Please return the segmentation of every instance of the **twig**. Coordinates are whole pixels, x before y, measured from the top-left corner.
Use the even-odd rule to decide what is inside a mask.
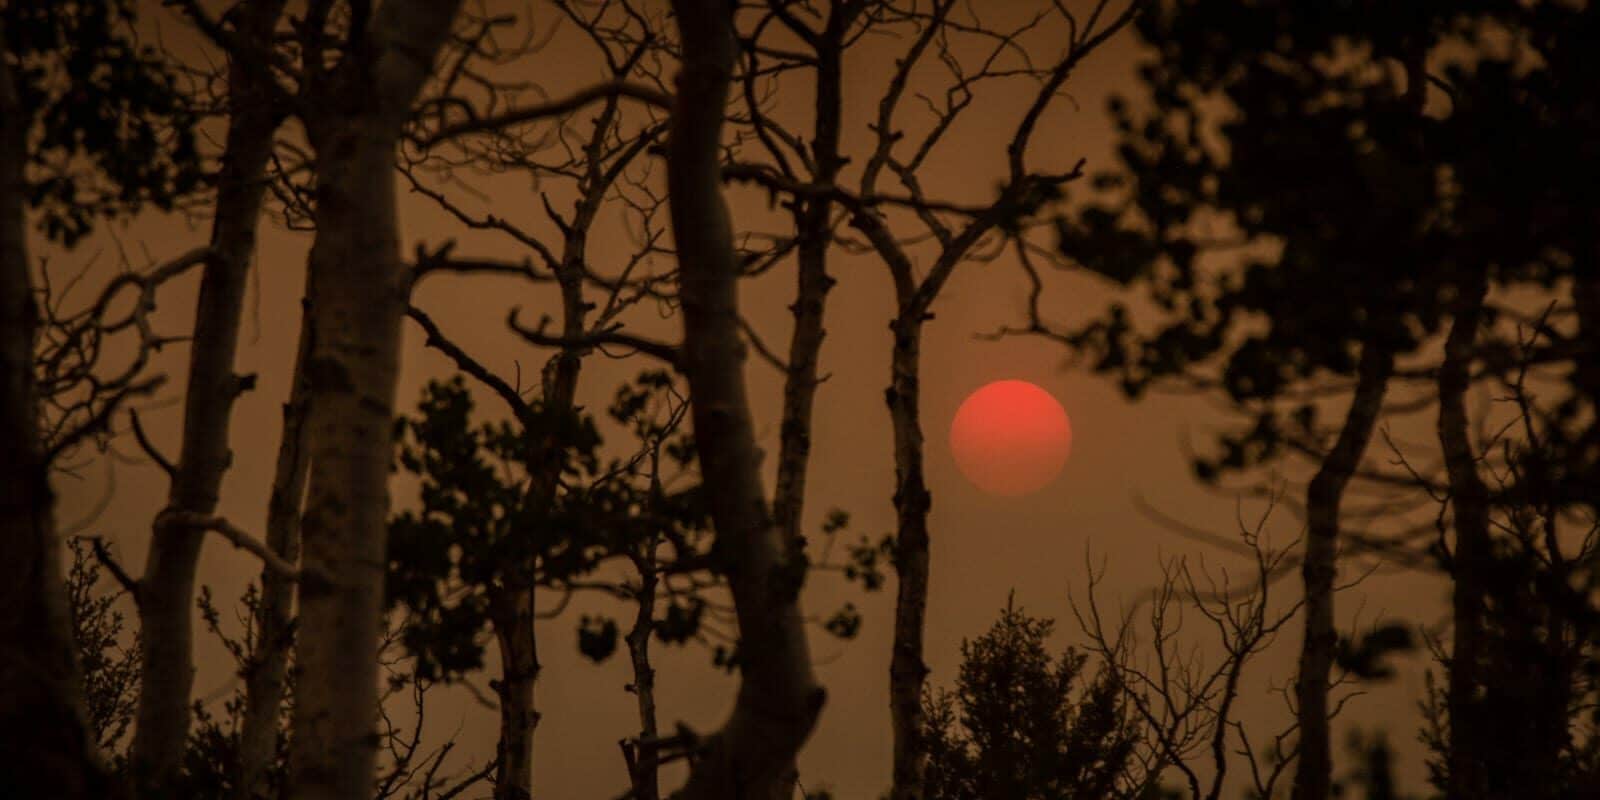
[[[662,360],[675,369],[680,368],[681,354],[677,346],[620,332],[618,324],[573,337],[552,336],[544,332],[550,321],[549,316],[544,317],[537,328],[529,328],[519,321],[520,306],[510,312],[507,323],[512,330],[531,343],[542,346],[578,350],[610,344],[626,347]]]
[[[146,434],[136,410],[130,408],[129,413],[132,431],[138,444],[148,457],[158,465],[167,475],[169,479],[176,479],[177,467],[158,450]]]
[[[418,143],[423,150],[461,136],[477,133],[496,132],[503,128],[563,115],[575,111],[592,102],[604,99],[623,97],[631,98],[662,109],[670,109],[674,99],[656,88],[619,80],[589,86],[568,96],[544,103],[512,110],[492,117],[480,118],[474,117],[462,122],[442,127],[431,135],[420,138]]]
[[[88,537],[93,553],[97,560],[130,595],[137,606],[141,601],[141,584],[130,575],[110,553],[102,536]]]

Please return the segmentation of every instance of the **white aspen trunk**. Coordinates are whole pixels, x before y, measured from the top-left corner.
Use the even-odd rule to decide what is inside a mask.
[[[540,718],[535,706],[535,687],[539,670],[534,612],[534,592],[532,588],[518,587],[497,595],[493,602],[492,619],[501,659],[501,678],[496,686],[500,711],[500,734],[498,739],[494,791],[494,800],[529,800],[533,795],[533,737]]]
[[[310,800],[362,797],[370,792],[377,746],[373,725],[378,703],[377,666],[386,553],[387,479],[404,288],[396,231],[392,132],[376,129],[370,120],[351,119],[335,133],[318,136],[317,232],[309,264],[309,355],[305,367],[310,411],[306,431],[311,465],[302,527],[304,564],[330,577],[331,586],[305,580],[299,588],[299,625],[295,650],[300,671],[292,723],[291,798]]]
[[[246,684],[246,704],[238,741],[240,777],[233,796],[238,800],[249,800],[261,794],[268,771],[276,757],[291,646],[294,583],[280,572],[264,566],[261,575],[261,592],[255,614],[255,636]],[[302,325],[289,398],[283,409],[284,422],[267,516],[266,545],[288,563],[297,563],[300,553],[300,516],[309,467],[305,429],[307,413],[307,388],[304,369],[309,347],[309,327]]]
[[[136,784],[149,791],[161,791],[174,776],[184,753],[190,722],[190,696],[193,680],[193,589],[205,530],[175,522],[184,514],[207,517],[215,511],[223,477],[232,460],[229,438],[232,405],[246,383],[233,372],[241,314],[265,187],[264,172],[280,115],[260,72],[234,60],[229,71],[230,119],[217,190],[210,245],[213,252],[205,265],[198,298],[188,369],[181,455],[171,483],[168,505],[153,525],[139,603],[142,644],[139,700],[132,754]],[[240,17],[240,33],[254,41],[267,41],[284,6],[281,0],[248,3]]]
[[[338,68],[313,90],[307,128],[317,156],[316,233],[308,267],[310,345],[304,373],[308,382],[310,471],[302,527],[304,573],[328,576],[326,582],[306,579],[300,582],[296,660],[299,668],[292,722],[289,797],[295,800],[345,800],[369,795],[375,771],[379,629],[386,567],[388,480],[402,319],[407,305],[408,279],[399,253],[394,158],[399,134],[453,22],[459,1],[389,0],[375,10],[362,40],[349,47]]]

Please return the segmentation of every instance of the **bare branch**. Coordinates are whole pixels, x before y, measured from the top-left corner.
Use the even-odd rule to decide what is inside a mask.
[[[552,319],[546,314],[536,328],[529,328],[519,321],[520,306],[510,312],[507,323],[512,330],[529,342],[541,346],[577,350],[613,345],[625,347],[654,357],[677,369],[681,366],[681,353],[678,346],[621,332],[619,323],[573,337],[549,335],[545,331]]]
[[[169,479],[174,478],[177,472],[176,466],[158,450],[146,434],[136,410],[130,409],[129,414],[132,430],[139,446],[167,475]]]
[[[236,547],[254,554],[269,568],[291,580],[298,581],[312,580],[327,584],[333,584],[331,577],[302,569],[284,559],[259,540],[222,517],[188,512],[164,511],[155,526],[159,530],[166,526],[184,526],[217,533],[229,541]]]
[[[449,140],[476,133],[494,133],[511,126],[566,115],[598,100],[620,97],[631,98],[660,109],[671,109],[673,98],[656,88],[620,80],[616,80],[591,86],[559,99],[510,111],[491,117],[482,118],[472,117],[465,121],[445,126],[432,134],[417,140],[418,146],[426,150]]]

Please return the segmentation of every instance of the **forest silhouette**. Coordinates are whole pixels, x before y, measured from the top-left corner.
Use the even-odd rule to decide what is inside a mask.
[[[670,798],[1583,800],[1600,794],[1600,204],[1600,15],[1587,0],[1249,0],[164,0],[0,0],[0,798]],[[1038,382],[1072,410],[1072,459],[1063,478],[1024,498],[987,497],[961,480],[943,438],[960,397],[999,378]]]

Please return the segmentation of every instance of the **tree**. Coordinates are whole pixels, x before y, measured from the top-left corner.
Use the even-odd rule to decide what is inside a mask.
[[[1516,414],[1500,430],[1471,437],[1463,394],[1473,360],[1471,337],[1487,333],[1480,311],[1458,315],[1448,338],[1440,378],[1439,436],[1447,449],[1444,467],[1450,492],[1439,499],[1452,510],[1458,539],[1453,551],[1440,554],[1455,580],[1453,647],[1434,649],[1448,679],[1442,689],[1429,682],[1423,738],[1431,750],[1430,777],[1436,788],[1452,797],[1489,797],[1510,792],[1551,799],[1585,796],[1600,770],[1591,702],[1595,696],[1596,626],[1600,619],[1587,596],[1600,560],[1595,522],[1569,510],[1563,491],[1539,476],[1568,456],[1539,401],[1533,363],[1548,347],[1533,325],[1513,355],[1517,366],[1499,379]],[[1518,677],[1533,673],[1545,676],[1537,682]]]
[[[492,135],[480,143],[445,125],[421,141],[423,157],[406,166],[409,183],[468,228],[496,230],[532,253],[522,265],[451,257],[449,244],[415,264],[413,286],[434,273],[515,275],[532,282],[554,282],[560,290],[559,333],[545,333],[553,318],[546,314],[536,328],[525,326],[514,309],[507,326],[531,344],[556,348],[543,370],[539,398],[530,403],[517,388],[453,343],[420,307],[407,312],[427,332],[427,342],[497,394],[516,418],[526,449],[519,451],[526,481],[524,501],[532,507],[556,505],[573,456],[593,458],[592,446],[569,435],[584,424],[575,406],[582,363],[600,341],[621,327],[616,318],[645,296],[628,276],[635,266],[655,253],[658,234],[650,232],[661,203],[646,190],[627,191],[642,181],[637,163],[665,129],[654,119],[637,121],[624,113],[620,94],[600,99],[601,111],[578,132],[571,118],[577,110],[481,131]],[[547,524],[507,533],[529,540],[501,556],[514,558],[497,581],[485,582],[488,618],[501,660],[501,675],[494,685],[502,715],[495,787],[499,798],[524,798],[534,793],[533,738],[539,720],[534,691],[540,669],[535,626],[535,585],[548,585],[573,571],[573,564],[547,565],[540,561],[553,548],[573,543]],[[640,71],[641,61],[660,50],[659,33],[628,5],[587,10],[561,1],[551,5],[596,47],[614,81],[623,81]],[[531,223],[511,214],[474,215],[437,185],[451,181],[460,157],[439,155],[445,142],[466,154],[466,163],[476,170],[520,170],[544,187],[541,219]],[[425,101],[431,107],[515,106],[524,88],[519,79],[502,86],[489,79],[458,83],[467,64],[504,63],[524,54],[520,48],[501,53],[492,43],[496,29],[512,23],[505,17],[474,19],[474,32],[450,49],[449,80]],[[591,263],[590,240],[601,214],[616,206],[631,211],[645,231],[638,252],[616,278],[609,280]],[[560,211],[548,192],[570,185],[576,196],[569,211]],[[591,291],[596,284],[604,288],[604,303],[595,303]],[[553,127],[562,146],[551,146],[547,127]],[[487,89],[487,98],[473,97],[472,89]]]
[[[601,593],[637,605],[634,626],[626,638],[634,674],[631,690],[639,697],[641,734],[627,746],[637,793],[649,794],[655,785],[657,737],[649,638],[677,645],[700,636],[707,600],[700,593],[717,583],[707,572],[705,501],[695,481],[662,488],[675,477],[692,477],[693,446],[676,430],[687,408],[661,400],[673,392],[671,376],[649,371],[619,390],[609,414],[640,436],[638,452],[602,462],[597,454],[601,442],[592,417],[558,407],[532,406],[515,422],[473,424],[473,401],[460,380],[429,385],[416,417],[401,418],[400,467],[422,479],[420,509],[399,513],[391,522],[389,598],[409,615],[401,635],[424,680],[460,681],[483,666],[486,636],[496,632],[495,604],[508,584],[564,593]],[[613,656],[620,632],[613,619],[584,615],[578,628],[579,651],[596,663]],[[531,475],[546,469],[559,458],[558,486],[548,497],[530,493]],[[614,580],[597,573],[611,561],[631,566],[637,579]],[[503,674],[489,684],[502,699],[506,691]],[[500,750],[522,739],[503,729]],[[548,619],[567,605],[565,600],[543,616]],[[496,768],[497,791],[506,771]],[[664,476],[663,460],[675,468]]]
[[[795,55],[781,45],[750,41],[744,78],[748,123],[768,162],[731,164],[728,177],[760,185],[786,201],[795,216],[800,278],[787,372],[778,493],[780,520],[791,533],[799,526],[798,503],[788,495],[802,488],[824,301],[828,287],[823,239],[843,239],[826,220],[834,204],[866,241],[849,243],[873,253],[886,265],[895,288],[890,379],[886,397],[892,423],[896,469],[894,563],[898,579],[890,690],[895,756],[893,795],[910,799],[922,794],[921,695],[927,672],[922,650],[928,582],[930,497],[924,480],[920,401],[921,337],[942,288],[959,264],[983,258],[991,239],[1008,236],[1080,171],[1050,174],[1027,165],[1033,131],[1078,64],[1132,19],[1135,2],[1101,18],[1110,3],[1098,3],[1080,31],[1075,13],[1062,6],[1041,10],[1009,30],[977,18],[965,19],[962,4],[941,0],[927,6],[833,2],[825,14],[771,2],[757,29],[797,36],[815,55]],[[1039,84],[1005,144],[1008,165],[993,202],[968,205],[927,196],[918,175],[984,84],[1023,76]],[[905,46],[882,90],[859,173],[846,180],[842,172],[850,157],[840,146],[839,96],[849,76],[840,74],[842,45],[874,31],[904,36]],[[818,90],[811,143],[784,127],[759,104],[763,79],[794,69],[816,70]],[[1068,35],[1067,46],[1048,65],[1011,59],[1047,21],[1061,22]],[[911,83],[931,70],[947,83],[947,91],[927,122],[909,120],[901,101],[916,94]],[[933,244],[930,268],[919,278],[913,264],[919,252],[896,227],[902,216],[922,227]],[[885,190],[878,182],[893,176],[904,193]]]
[[[1271,549],[1263,539],[1270,508],[1251,529],[1242,526],[1236,538],[1190,530],[1248,560],[1242,586],[1227,567],[1193,566],[1186,558],[1166,558],[1158,584],[1111,620],[1102,609],[1097,591],[1106,571],[1086,558],[1088,577],[1084,595],[1072,597],[1072,610],[1088,651],[1102,663],[1106,677],[1137,722],[1141,737],[1130,759],[1138,765],[1134,787],[1153,796],[1177,796],[1161,784],[1164,773],[1174,771],[1191,799],[1217,800],[1221,797],[1232,768],[1246,769],[1251,798],[1271,798],[1296,757],[1295,723],[1264,740],[1257,730],[1255,739],[1236,716],[1238,699],[1250,686],[1245,673],[1300,611],[1302,602],[1276,602],[1272,583],[1291,563],[1288,549]],[[1179,637],[1190,614],[1199,614],[1221,655],[1209,664],[1199,649]],[[1381,671],[1381,659],[1395,649],[1380,636],[1379,643],[1358,647],[1360,666],[1370,672]],[[1281,692],[1289,709],[1295,708],[1286,689]]]
[[[1301,568],[1307,606],[1297,686],[1301,744],[1294,795],[1305,800],[1327,798],[1332,776],[1328,689],[1337,643],[1333,591],[1340,547],[1351,531],[1340,505],[1353,479],[1409,480],[1362,467],[1362,457],[1377,428],[1386,395],[1421,371],[1413,368],[1457,304],[1449,300],[1481,282],[1481,267],[1468,261],[1455,214],[1456,187],[1441,179],[1440,124],[1428,112],[1430,53],[1491,4],[1403,8],[1377,4],[1309,9],[1274,2],[1249,7],[1201,0],[1158,4],[1137,23],[1140,35],[1154,49],[1141,74],[1151,102],[1137,106],[1119,97],[1111,107],[1120,135],[1121,168],[1099,177],[1096,197],[1060,225],[1060,247],[1073,261],[1133,290],[1137,309],[1119,302],[1097,321],[1052,332],[1034,309],[1029,331],[1057,336],[1136,397],[1153,386],[1186,386],[1222,393],[1247,419],[1242,430],[1221,436],[1219,453],[1195,460],[1198,476],[1209,482],[1298,454],[1314,466],[1303,503],[1309,532]],[[1319,425],[1330,392],[1349,404],[1339,425]],[[1155,326],[1135,324],[1146,306],[1154,311]],[[1294,164],[1294,180],[1284,180],[1285,164]]]
[[[290,756],[290,795],[303,800],[357,797],[369,791],[374,774],[373,714],[378,705],[376,664],[386,558],[387,488],[401,324],[407,305],[408,279],[399,251],[395,190],[394,149],[441,46],[449,34],[459,3],[389,0],[378,6],[351,4],[347,30],[329,35],[331,2],[313,3],[302,29],[302,119],[316,156],[315,236],[308,266],[307,422],[310,467],[302,526],[304,567],[298,589],[299,612],[296,642],[297,679]],[[329,68],[324,58],[332,52],[343,56]]]
[[[35,208],[46,238],[71,245],[89,230],[96,217],[133,212],[149,202],[165,208],[198,182],[192,136],[172,72],[153,49],[138,46],[132,36],[133,3],[96,2],[66,5],[11,3],[0,9],[0,307],[0,457],[12,475],[0,492],[0,540],[6,545],[4,614],[0,614],[0,728],[31,731],[18,748],[8,748],[0,770],[12,791],[68,797],[98,796],[107,788],[88,721],[61,565],[49,474],[54,457],[100,430],[128,395],[151,390],[154,384],[137,380],[136,369],[104,381],[88,380],[104,328],[98,303],[75,331],[91,338],[88,345],[39,357],[43,311],[34,284],[26,239],[26,210]],[[45,416],[45,401],[69,390],[80,393],[53,421]],[[141,337],[135,364],[156,344]],[[145,281],[134,277],[107,288],[107,296],[120,287]]]
[[[999,618],[984,635],[961,644],[962,661],[953,691],[938,689],[924,694],[924,741],[928,742],[927,797],[931,800],[982,797],[1032,799],[1106,798],[1139,796],[1133,758],[1139,737],[1117,683],[1107,673],[1088,678],[1089,657],[1070,648],[1059,659],[1048,654],[1045,643],[1054,628],[1051,620],[1032,617],[1009,600]]]
[[[718,549],[735,603],[739,629],[740,687],[732,715],[705,743],[693,761],[683,798],[727,797],[782,798],[793,792],[795,757],[814,725],[826,697],[814,676],[798,597],[807,570],[774,524],[761,482],[759,456],[744,381],[744,352],[736,293],[737,263],[728,209],[722,193],[721,133],[737,51],[732,4],[710,0],[675,0],[673,6],[683,52],[669,132],[667,174],[673,234],[679,257],[679,291],[684,322],[682,357],[690,388],[693,428]]]
[[[257,53],[268,50],[284,5],[280,0],[248,0],[232,8],[227,87],[227,131],[217,176],[209,252],[202,274],[188,367],[183,438],[178,461],[169,468],[170,493],[168,505],[155,519],[138,596],[143,646],[139,713],[133,749],[136,782],[151,790],[167,785],[179,765],[189,728],[189,699],[193,681],[192,602],[198,559],[208,528],[205,523],[215,512],[222,479],[230,464],[229,425],[233,401],[255,381],[233,371],[244,298],[266,184],[265,173],[277,128],[287,112],[284,93]]]
[[[259,578],[260,596],[252,611],[255,639],[251,644],[249,661],[244,666],[246,697],[239,730],[239,775],[234,800],[254,800],[278,758],[294,628],[291,612],[295,586],[294,576],[264,564]],[[308,380],[305,369],[310,334],[302,325],[292,370],[290,394],[283,406],[283,423],[266,518],[266,546],[286,563],[298,563],[300,549],[300,515],[310,465],[306,435]]]

